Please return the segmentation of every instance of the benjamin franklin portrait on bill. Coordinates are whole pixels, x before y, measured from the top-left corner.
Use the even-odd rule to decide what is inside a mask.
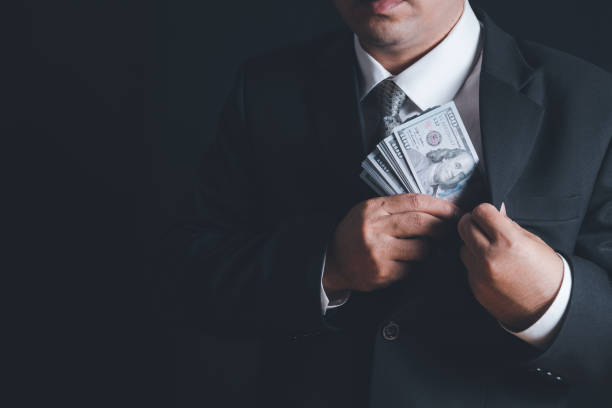
[[[408,149],[408,157],[416,172],[416,176],[424,189],[423,193],[437,197],[449,199],[453,201],[454,196],[459,194],[466,182],[472,174],[476,166],[476,164],[470,153],[462,149],[451,149],[444,148],[433,150],[424,155],[413,149]]]

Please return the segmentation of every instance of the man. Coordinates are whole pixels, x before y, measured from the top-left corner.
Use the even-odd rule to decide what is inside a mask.
[[[610,75],[580,60],[536,44],[515,40],[496,26],[482,11],[475,14],[465,0],[334,0],[337,7],[353,33],[343,32],[249,61],[240,69],[233,92],[221,116],[219,135],[203,157],[198,196],[200,218],[182,231],[177,245],[185,264],[185,298],[193,319],[204,330],[215,334],[264,337],[257,406],[315,407],[556,406],[566,400],[573,386],[609,382],[612,370],[612,289],[609,282],[612,271],[612,79]],[[461,209],[445,200],[417,194],[378,197],[359,179],[360,163],[372,146],[405,118],[451,100],[456,103],[480,159],[486,190],[472,193],[479,205]]]

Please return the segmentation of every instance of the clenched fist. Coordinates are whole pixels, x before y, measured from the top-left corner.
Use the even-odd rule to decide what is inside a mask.
[[[505,215],[505,211],[499,212],[490,204],[480,204],[470,213],[464,215],[459,222],[458,227],[459,234],[465,244],[460,251],[461,258],[468,271],[468,281],[477,300],[499,321],[509,328],[516,331],[524,330],[540,318],[551,304],[560,288],[563,275],[563,262],[556,252],[537,236],[522,228]]]
[[[403,278],[410,270],[412,262],[424,259],[429,252],[429,239],[440,237],[452,232],[461,213],[458,207],[446,201],[421,194],[402,194],[368,200],[353,207],[337,227],[327,253],[327,257],[323,280],[324,289],[329,294],[346,290],[369,291],[385,287]]]

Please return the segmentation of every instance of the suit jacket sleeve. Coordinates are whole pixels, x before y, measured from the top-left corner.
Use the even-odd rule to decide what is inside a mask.
[[[187,317],[208,332],[238,332],[243,335],[261,332],[279,331],[291,335],[312,334],[325,326],[322,320],[320,291],[321,271],[326,245],[335,223],[325,214],[292,214],[275,217],[265,216],[266,205],[274,202],[274,197],[265,197],[257,193],[260,183],[275,183],[275,180],[260,180],[250,146],[257,142],[250,139],[249,118],[245,107],[248,97],[248,70],[243,69],[239,71],[235,85],[221,115],[218,135],[206,150],[202,159],[196,196],[196,215],[192,221],[172,232],[168,240],[181,276],[179,286]]]
[[[570,383],[596,383],[612,381],[612,217],[612,148],[608,146],[608,151],[598,175],[584,221],[579,234],[574,253],[565,255],[571,266],[573,282],[572,291],[564,321],[556,338],[545,352],[530,362],[530,366],[538,368],[550,376],[558,376]]]

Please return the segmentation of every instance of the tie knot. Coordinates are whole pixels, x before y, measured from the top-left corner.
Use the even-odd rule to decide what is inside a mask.
[[[391,80],[387,79],[384,80],[376,86],[381,110],[383,117],[396,117],[398,114],[401,107],[406,100],[407,96],[400,87]]]

